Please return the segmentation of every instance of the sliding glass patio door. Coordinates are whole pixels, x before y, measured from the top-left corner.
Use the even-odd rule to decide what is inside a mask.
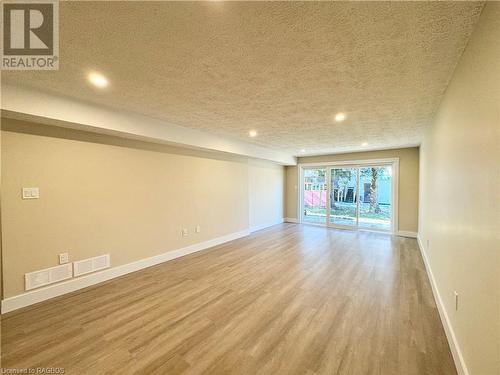
[[[393,223],[394,217],[394,195],[393,164],[382,164],[343,165],[335,166],[307,167],[302,170],[302,222],[323,225],[340,228],[361,229],[383,231],[390,231],[394,229]]]
[[[368,166],[359,169],[361,182],[360,187],[360,208],[358,226],[361,228],[387,231],[391,229],[392,219],[392,166]]]
[[[329,219],[329,224],[345,227],[356,227],[358,218],[358,168],[331,168],[329,173],[330,177],[329,192],[330,190]]]
[[[305,169],[303,175],[303,209],[302,218],[303,222],[317,224],[326,224],[326,216],[327,198],[328,190],[327,192],[326,168],[312,168],[310,169]]]

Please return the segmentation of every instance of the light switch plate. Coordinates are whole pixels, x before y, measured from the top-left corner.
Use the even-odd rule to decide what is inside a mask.
[[[30,187],[28,188],[22,188],[22,199],[38,199],[39,197],[39,188],[37,187]]]
[[[62,253],[60,254],[59,255],[59,264],[65,264],[69,262],[69,254],[67,253]]]

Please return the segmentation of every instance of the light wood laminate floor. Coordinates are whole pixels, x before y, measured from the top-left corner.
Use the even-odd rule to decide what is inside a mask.
[[[253,234],[247,237],[141,271],[19,311],[2,316],[2,366],[7,368],[64,367],[67,374],[298,374],[419,374],[448,375],[456,372],[416,241],[384,234],[346,231],[291,224],[282,224]]]

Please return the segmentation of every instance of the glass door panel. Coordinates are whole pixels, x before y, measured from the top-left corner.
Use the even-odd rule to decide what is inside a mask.
[[[303,194],[303,221],[309,223],[326,224],[326,212],[327,192],[326,173],[326,169],[313,169],[304,169]]]
[[[329,214],[330,220],[330,224],[342,226],[357,226],[358,198],[358,168],[331,168],[330,210]]]
[[[392,224],[392,167],[390,166],[370,166],[360,168],[360,203],[359,226],[361,228],[379,230],[391,230]]]

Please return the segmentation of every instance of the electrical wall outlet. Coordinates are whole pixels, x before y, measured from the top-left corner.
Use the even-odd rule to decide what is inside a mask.
[[[201,232],[201,228],[198,224],[195,228],[195,233],[200,233]]]
[[[67,253],[63,253],[59,254],[59,263],[60,265],[65,264],[69,262],[69,254]]]
[[[188,236],[188,230],[187,228],[183,228],[181,234],[182,232],[182,236],[184,237]]]

